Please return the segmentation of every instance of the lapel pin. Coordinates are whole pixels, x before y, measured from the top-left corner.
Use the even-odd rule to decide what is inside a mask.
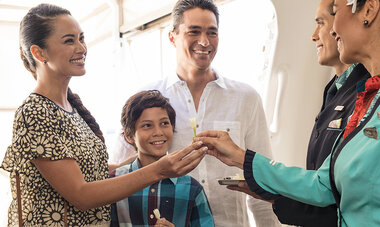
[[[345,106],[341,106],[340,105],[336,106],[334,110],[339,111],[343,111],[344,107]]]
[[[365,128],[364,131],[364,133],[367,137],[375,139],[378,139],[378,135],[376,127],[368,127],[370,128]]]
[[[330,128],[334,128],[338,129],[342,127],[341,126],[342,118],[340,118],[336,120],[332,120],[329,124],[328,127]]]

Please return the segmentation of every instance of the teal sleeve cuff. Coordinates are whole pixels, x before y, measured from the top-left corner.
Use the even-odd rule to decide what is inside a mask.
[[[256,153],[256,152],[249,150],[247,150],[245,155],[244,166],[244,176],[247,183],[251,191],[255,193],[261,197],[266,200],[274,200],[280,197],[278,194],[273,194],[265,190],[261,187],[259,185],[256,181],[254,176],[253,169],[253,161],[255,157]]]

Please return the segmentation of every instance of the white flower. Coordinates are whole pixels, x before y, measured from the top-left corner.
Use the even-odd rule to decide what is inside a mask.
[[[157,208],[153,210],[153,212],[157,220],[159,220],[161,218],[159,210]]]
[[[193,142],[195,137],[196,137],[196,118],[195,117],[190,119],[189,119],[191,127],[193,130],[194,133]]]
[[[347,4],[345,5],[349,6],[347,5],[352,5],[352,13],[355,13],[356,11],[357,4],[357,0],[347,0]]]

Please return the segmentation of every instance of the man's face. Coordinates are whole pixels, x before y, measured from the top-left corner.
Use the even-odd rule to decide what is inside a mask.
[[[183,17],[183,22],[178,27],[177,32],[173,31],[169,33],[169,37],[172,44],[176,47],[177,61],[177,67],[183,67],[187,69],[191,67],[198,70],[203,70],[208,69],[217,51],[218,43],[218,27],[216,18],[212,11],[195,8],[184,12]]]
[[[328,66],[333,66],[340,62],[339,57],[339,53],[337,47],[337,43],[333,36],[330,34],[334,21],[334,17],[331,15],[332,11],[332,4],[333,0],[321,0],[316,13],[316,27],[314,32],[312,36],[312,40],[316,43],[318,59],[318,64]]]

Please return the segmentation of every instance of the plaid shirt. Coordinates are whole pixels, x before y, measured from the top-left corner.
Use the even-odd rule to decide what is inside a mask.
[[[112,217],[111,226],[153,226],[157,220],[153,214],[153,210],[158,208],[162,217],[174,224],[176,227],[195,226],[213,227],[214,223],[210,207],[202,186],[190,176],[186,175],[181,177],[165,179],[145,188],[129,197],[117,202],[111,206],[111,215]],[[132,163],[121,167],[113,171],[110,175],[110,177],[120,176],[134,171],[142,167],[138,159]]]

